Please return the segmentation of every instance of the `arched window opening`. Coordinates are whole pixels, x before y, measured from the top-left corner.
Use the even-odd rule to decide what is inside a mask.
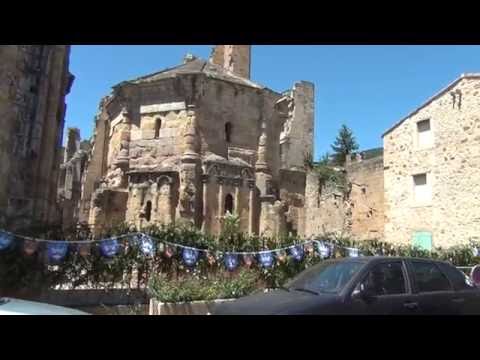
[[[233,214],[234,207],[233,196],[230,194],[228,194],[225,199],[225,214],[229,213],[232,214]]]
[[[148,221],[149,222],[151,218],[151,213],[152,205],[151,201],[148,201],[146,205],[145,213],[145,217],[146,221]]]
[[[155,138],[158,139],[160,134],[160,130],[161,128],[162,122],[160,118],[157,118],[155,121]]]
[[[225,139],[227,143],[230,143],[231,141],[232,126],[230,122],[227,122],[225,125]]]

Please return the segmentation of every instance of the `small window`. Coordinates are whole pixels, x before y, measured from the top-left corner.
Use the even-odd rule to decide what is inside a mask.
[[[405,279],[401,262],[390,262],[388,263],[383,263],[376,266],[369,272],[366,278],[362,283],[365,288],[375,296],[379,296],[403,294],[406,293]]]
[[[418,174],[413,176],[414,188],[415,201],[420,203],[429,202],[431,199],[431,187],[428,181],[428,177],[425,173],[423,174]]]
[[[432,146],[433,144],[433,137],[431,129],[430,120],[428,119],[417,122],[417,134],[418,138],[417,139],[419,148],[427,148]]]
[[[233,201],[233,196],[230,194],[228,194],[225,199],[225,214],[229,213],[232,214],[233,214],[233,210],[234,206]]]
[[[151,201],[148,201],[146,205],[145,213],[145,217],[146,221],[148,221],[149,222],[151,218],[151,213],[152,205]]]
[[[419,292],[429,292],[448,291],[452,290],[451,284],[447,278],[434,263],[414,261],[412,261],[412,266],[416,285]]]
[[[155,139],[158,139],[160,135],[160,131],[162,123],[161,119],[159,118],[158,117],[155,121]]]
[[[229,143],[231,142],[232,126],[230,122],[227,122],[225,125],[225,139],[227,143]]]

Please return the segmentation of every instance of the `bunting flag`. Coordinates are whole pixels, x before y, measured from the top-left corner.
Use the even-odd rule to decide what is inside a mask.
[[[209,265],[214,265],[216,263],[216,259],[215,255],[210,252],[207,252],[206,259],[207,257],[207,261]]]
[[[290,254],[293,258],[294,260],[298,262],[303,260],[304,256],[304,250],[303,246],[299,245],[295,246],[294,246],[289,249]]]
[[[305,251],[309,254],[311,255],[314,254],[315,251],[314,246],[312,242],[310,242],[305,245]]]
[[[287,259],[287,254],[285,250],[279,250],[278,252],[277,250],[276,256],[277,260],[281,263],[285,263]]]
[[[346,248],[347,252],[347,256],[350,257],[356,257],[360,256],[360,254],[359,249],[353,248]]]
[[[62,261],[66,256],[68,251],[68,242],[58,241],[47,242],[47,254],[49,262],[53,263],[57,263]]]
[[[325,243],[320,241],[316,241],[317,249],[318,254],[319,252],[320,257],[325,259],[330,257],[332,252],[331,249],[331,247],[326,244]]]
[[[37,251],[38,247],[38,242],[32,239],[26,239],[25,241],[24,239],[23,249],[24,253],[28,256],[32,256]]]
[[[254,261],[254,259],[252,255],[250,254],[244,254],[242,259],[244,264],[249,268],[251,267]]]
[[[237,254],[226,254],[224,258],[224,263],[226,268],[230,271],[234,271],[238,266],[239,265],[238,256]]]
[[[172,246],[168,245],[165,248],[164,254],[166,258],[170,258],[173,257],[174,254],[174,250]]]
[[[107,239],[100,242],[100,247],[102,255],[108,258],[111,258],[118,254],[119,248],[119,244],[117,238],[109,238],[111,239]]]
[[[147,235],[143,234],[140,238],[140,250],[143,254],[145,256],[149,257],[153,257],[155,254],[155,245],[152,239],[152,238]]]
[[[270,268],[277,264],[285,263],[290,258],[298,262],[302,261],[307,256],[317,255],[324,259],[331,258],[336,251],[336,256],[358,257],[363,255],[359,248],[339,246],[320,239],[314,239],[281,248],[261,251],[243,252],[217,252],[190,247],[165,241],[143,233],[129,234],[104,239],[87,241],[57,241],[37,239],[13,234],[0,230],[0,252],[8,249],[14,246],[16,241],[20,242],[20,248],[27,256],[32,256],[38,251],[41,244],[45,244],[41,249],[47,260],[52,263],[58,263],[66,258],[70,249],[83,257],[91,256],[92,245],[99,245],[101,255],[107,258],[112,258],[119,254],[121,247],[127,244],[121,239],[127,239],[127,243],[138,248],[141,254],[146,257],[153,257],[157,252],[170,259],[179,251],[183,262],[191,268],[197,265],[201,254],[204,253],[208,264],[222,263],[230,271],[234,271],[242,262],[246,267],[250,267],[255,263],[264,268]],[[380,248],[375,250],[374,256],[384,256],[386,249]],[[480,256],[480,248],[474,246],[471,250],[474,257]]]
[[[83,257],[86,257],[90,256],[91,252],[91,245],[88,243],[80,243],[82,244],[78,244],[76,248],[78,254]]]
[[[198,260],[199,255],[199,251],[197,249],[191,248],[184,248],[182,253],[182,257],[184,262],[187,266],[191,267],[195,266]]]
[[[273,266],[274,262],[273,252],[271,251],[263,251],[258,254],[259,261],[262,267],[267,268],[269,268]]]
[[[14,238],[13,240],[13,235],[4,232],[0,232],[0,251],[2,251],[7,249],[12,245]]]

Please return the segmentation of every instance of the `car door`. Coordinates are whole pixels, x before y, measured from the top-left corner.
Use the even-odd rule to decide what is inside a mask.
[[[438,263],[441,270],[446,274],[453,286],[455,292],[452,300],[455,314],[462,315],[480,315],[480,288],[475,286],[467,275],[450,264],[446,263]]]
[[[358,314],[375,315],[397,315],[416,314],[418,311],[417,303],[414,296],[411,292],[405,264],[402,260],[384,260],[373,265],[361,279],[355,288],[354,293],[360,291],[361,286],[368,291],[372,295],[367,298],[351,298],[351,305],[352,313]]]
[[[419,312],[424,315],[455,315],[454,297],[455,293],[452,284],[446,275],[440,269],[438,265],[434,262],[426,260],[415,259],[408,261],[408,270],[411,275],[412,283],[412,289],[418,300]]]

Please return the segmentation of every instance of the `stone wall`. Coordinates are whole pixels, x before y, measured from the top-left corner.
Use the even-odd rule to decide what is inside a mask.
[[[371,159],[364,160],[360,157],[346,162],[346,168],[347,180],[350,185],[349,202],[349,208],[351,215],[351,233],[354,238],[359,239],[383,239],[384,231],[384,183],[383,156],[378,156]]]
[[[305,235],[310,236],[314,235],[335,234],[343,236],[350,236],[356,240],[375,239],[383,239],[384,219],[384,213],[383,156],[376,156],[372,158],[363,158],[364,154],[369,152],[364,152],[352,157],[348,157],[344,168],[338,168],[339,174],[343,173],[345,177],[345,184],[330,181],[324,182],[316,171],[308,172],[305,195]]]
[[[323,183],[318,173],[311,171],[307,173],[306,181],[305,200],[305,233],[306,237],[331,234],[344,235],[349,235],[351,230],[351,220],[348,215],[348,204],[345,199],[345,193],[333,182]]]
[[[83,180],[81,216],[98,229],[106,224],[109,202],[114,193],[128,194],[124,205],[118,204],[118,220],[123,210],[125,220],[140,227],[150,224],[176,223],[179,219],[189,221],[207,232],[217,234],[221,231],[223,215],[230,209],[239,216],[241,231],[251,233],[267,233],[277,235],[285,232],[287,227],[296,232],[304,232],[304,215],[302,211],[305,179],[304,153],[313,149],[313,85],[300,81],[288,95],[278,93],[249,80],[247,74],[236,72],[241,64],[249,66],[249,46],[218,46],[209,62],[188,55],[181,66],[114,86],[112,95],[102,101],[95,123],[96,127],[87,173]],[[292,144],[289,154],[292,158],[287,175],[282,175],[285,167],[281,160],[280,139],[282,131],[284,139]],[[285,105],[295,103],[291,114],[284,109]],[[284,131],[287,118],[289,122],[288,131]],[[222,63],[222,58],[231,60]]]
[[[313,146],[314,132],[314,84],[303,81],[295,84],[292,90],[288,93],[290,101],[287,101],[286,110],[287,118],[285,122],[280,136],[282,167],[286,169],[301,170],[305,170],[305,160],[308,156],[312,156],[314,152]]]
[[[8,222],[10,227],[28,226],[33,222],[52,223],[58,221],[57,186],[65,112],[66,112],[65,97],[69,93],[74,77],[68,72],[70,47],[65,45],[0,45],[0,125],[2,129],[0,137],[0,160],[2,165],[0,171],[0,208],[3,209],[2,222]]]
[[[89,144],[84,142],[82,147],[80,135],[80,130],[76,128],[69,128],[67,134],[67,143],[64,152],[64,159],[60,165],[60,169],[58,189],[58,200],[61,214],[62,226],[67,229],[72,227],[79,222],[79,216],[81,193],[81,183],[86,164],[88,158]]]
[[[387,241],[411,244],[414,233],[420,231],[432,233],[432,245],[446,247],[467,242],[471,239],[480,239],[480,193],[479,189],[480,179],[480,75],[465,75],[427,102],[384,135],[385,163],[385,213],[386,217],[385,236]],[[427,203],[416,203],[414,195],[414,187],[412,175],[426,173],[428,182],[431,186],[431,200]],[[417,137],[417,121],[430,120],[431,130],[433,134],[433,146],[423,149],[418,146]]]

